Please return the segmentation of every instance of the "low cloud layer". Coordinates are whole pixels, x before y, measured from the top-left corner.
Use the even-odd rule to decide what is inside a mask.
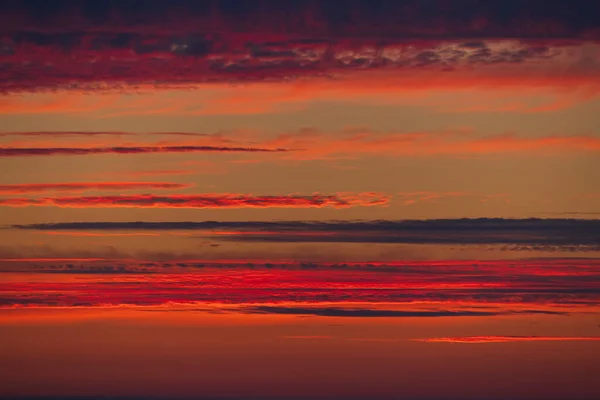
[[[561,314],[568,306],[568,312],[586,311],[600,306],[600,265],[598,260],[573,259],[555,260],[458,261],[375,263],[318,263],[251,261],[200,261],[186,260],[167,262],[136,261],[124,259],[39,259],[0,260],[1,274],[20,271],[20,279],[5,280],[0,285],[0,305],[7,307],[22,306],[48,307],[67,306],[156,306],[172,304],[193,305],[209,303],[246,305],[239,311],[254,314],[274,314],[340,316],[377,316],[422,317],[539,314]],[[403,310],[382,311],[374,304],[403,304]],[[370,311],[360,310],[356,303],[371,304]],[[324,306],[318,303],[336,303]]]
[[[478,219],[463,219],[348,221],[256,221],[148,222],[74,222],[16,225],[10,227],[16,229],[54,231],[118,231],[122,230],[145,231],[195,231],[219,241],[281,243],[380,243],[494,245],[499,244],[533,246],[530,250],[541,249],[551,250],[556,246],[581,246],[588,250],[600,249],[600,220],[562,219],[521,219],[482,218]],[[297,199],[289,198],[273,199],[272,204],[288,202],[316,206],[380,205],[385,203],[385,198],[372,193],[361,199],[348,200],[348,205],[334,197],[309,197]],[[249,199],[248,203],[262,204],[260,199]],[[73,200],[71,204],[79,204],[79,200]],[[230,200],[223,199],[223,205]],[[153,199],[146,200],[150,205]]]
[[[242,308],[240,312],[252,314],[267,314],[290,315],[312,316],[329,317],[361,317],[365,318],[380,317],[417,317],[421,318],[444,317],[478,317],[517,314],[535,314],[537,313],[555,315],[560,315],[560,312],[528,310],[519,312],[487,311],[459,311],[437,310],[408,311],[402,310],[362,309],[326,307],[291,307],[269,306],[257,306]]]

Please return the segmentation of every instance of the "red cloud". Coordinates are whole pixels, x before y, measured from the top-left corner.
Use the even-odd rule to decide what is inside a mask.
[[[22,207],[27,206],[54,206],[70,208],[77,208],[100,207],[105,208],[122,207],[143,208],[147,207],[154,208],[269,208],[273,207],[282,208],[315,208],[327,207],[342,208],[360,206],[372,206],[385,205],[389,200],[389,196],[376,193],[359,193],[354,195],[350,194],[342,194],[325,196],[316,194],[307,196],[294,195],[280,196],[257,196],[237,194],[216,194],[163,196],[149,195],[115,196],[60,197],[32,198],[20,198],[0,199],[0,206]]]
[[[600,22],[596,16],[600,11],[594,3],[587,2],[585,7],[574,4],[505,0],[501,7],[476,0],[453,2],[435,0],[426,8],[420,1],[355,1],[341,5],[335,2],[297,1],[282,7],[282,1],[248,0],[241,9],[222,2],[153,3],[152,7],[133,9],[125,3],[105,3],[90,9],[78,3],[62,3],[52,8],[33,8],[11,1],[0,10],[0,47],[4,67],[0,76],[0,90],[11,91],[68,88],[86,86],[91,89],[159,82],[186,84],[194,82],[278,79],[301,75],[310,76],[349,70],[366,70],[374,68],[428,68],[448,69],[460,65],[513,65],[535,60],[546,60],[556,55],[555,50],[577,40],[598,37]],[[485,45],[489,38],[515,38],[507,50]],[[438,45],[442,41],[456,43],[456,49]],[[542,40],[537,43],[525,43],[533,39]]]
[[[32,274],[22,275],[0,282],[0,293],[4,293],[1,306],[90,306],[99,307],[109,305],[156,306],[175,303],[188,304],[208,303],[237,304],[257,303],[268,304],[295,304],[304,310],[290,310],[289,314],[311,314],[309,303],[369,304],[374,310],[383,303],[401,305],[408,315],[440,311],[466,311],[481,315],[560,314],[572,312],[597,310],[600,298],[598,291],[598,262],[593,260],[549,260],[477,261],[405,262],[397,264],[347,263],[343,264],[241,261],[198,261],[148,262],[128,260],[76,259],[1,260],[2,261],[22,261],[18,271],[45,273],[44,280],[31,280]],[[73,278],[82,274],[88,277],[85,281]],[[138,278],[140,273],[144,274],[143,282]]]

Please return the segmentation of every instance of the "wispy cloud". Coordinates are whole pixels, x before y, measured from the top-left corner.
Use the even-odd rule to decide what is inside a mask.
[[[84,231],[88,230],[107,231],[133,230],[142,231],[196,231],[220,241],[283,243],[310,242],[321,243],[402,243],[425,244],[474,244],[534,246],[529,250],[548,250],[566,247],[581,246],[580,250],[600,250],[600,220],[566,219],[520,219],[480,218],[473,219],[391,220],[363,221],[232,221],[130,222],[74,222],[14,225],[14,229],[53,231]],[[248,206],[254,202],[256,207],[263,204],[298,206],[330,206],[339,207],[355,205],[384,205],[388,199],[385,195],[371,194],[358,194],[354,197],[316,196],[248,199]],[[244,203],[244,198],[234,199],[227,196],[206,199],[206,203],[224,204]],[[185,196],[174,196],[173,207],[177,206],[177,202],[202,205],[202,199],[194,200]],[[39,201],[43,205],[44,200],[16,200],[5,199],[5,205],[27,205],[32,202]],[[90,203],[95,200],[65,200],[66,206]],[[146,200],[140,200],[140,204],[146,201],[152,205],[153,197]]]
[[[421,202],[434,202],[441,199],[454,198],[460,198],[469,197],[477,199],[481,202],[487,202],[493,199],[502,198],[506,201],[509,200],[508,194],[497,194],[489,195],[467,192],[444,192],[422,191],[415,192],[399,192],[398,194],[404,198],[403,202],[405,205],[409,205]]]
[[[338,194],[334,195],[321,195],[317,194],[304,196],[300,195],[265,196],[257,196],[241,194],[226,194],[178,195],[166,196],[150,195],[66,197],[25,198],[8,198],[0,199],[0,206],[18,207],[35,206],[50,206],[70,208],[116,208],[120,207],[139,208],[149,207],[154,208],[268,208],[272,207],[281,208],[300,208],[327,207],[342,208],[360,206],[382,206],[388,204],[389,196],[377,193]]]
[[[545,260],[406,262],[396,263],[313,263],[241,260],[237,261],[211,260],[140,261],[112,258],[92,258],[90,253],[87,258],[60,258],[0,259],[3,273],[20,272],[19,279],[1,280],[0,287],[4,306],[81,306],[96,307],[106,305],[152,306],[178,303],[192,305],[211,303],[240,305],[238,312],[253,314],[273,314],[355,317],[440,317],[518,315],[526,314],[555,315],[596,309],[600,304],[600,273],[598,260]],[[84,282],[75,277],[86,275]],[[399,310],[390,304],[403,305]],[[43,280],[36,274],[44,274]]]
[[[600,337],[580,337],[550,336],[471,336],[469,337],[443,337],[435,338],[413,339],[415,341],[433,343],[449,343],[472,344],[503,343],[514,342],[550,341],[600,341]]]
[[[183,153],[206,152],[216,153],[247,152],[253,153],[260,152],[285,152],[290,150],[282,149],[276,149],[244,147],[195,146],[122,146],[118,147],[46,147],[32,148],[10,147],[0,147],[0,157],[37,156],[66,155],[85,155],[108,154],[145,154],[168,153]]]
[[[586,151],[600,152],[600,138],[592,135],[577,135],[530,137],[510,133],[483,137],[479,137],[471,132],[422,132],[394,133],[378,132],[365,129],[353,129],[337,132],[323,132],[311,129],[287,134],[282,134],[274,140],[264,142],[264,145],[300,149],[304,150],[294,153],[289,153],[289,157],[299,159],[312,159],[336,155],[398,155],[409,156],[442,155],[499,154],[507,153],[551,154]]]
[[[559,312],[523,311],[508,312],[500,311],[480,311],[464,310],[460,311],[438,310],[392,310],[376,309],[354,308],[320,307],[295,307],[273,306],[255,306],[237,309],[243,313],[256,314],[302,315],[309,316],[332,317],[360,317],[364,318],[383,317],[405,317],[409,318],[446,317],[474,317],[493,316],[511,314],[530,314],[540,313],[555,314],[559,315]]]
[[[127,190],[150,189],[183,189],[195,186],[191,184],[186,184],[163,182],[69,182],[67,183],[51,183],[29,184],[10,184],[0,185],[0,195],[13,194],[21,194],[51,192],[74,192],[97,191],[116,191]]]
[[[60,137],[64,136],[69,137],[73,137],[104,136],[134,136],[137,134],[131,132],[109,131],[31,131],[29,132],[0,132],[0,137],[17,137],[21,136],[28,137]]]

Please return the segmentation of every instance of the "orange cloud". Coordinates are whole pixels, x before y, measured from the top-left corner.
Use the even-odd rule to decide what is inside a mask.
[[[81,192],[97,190],[119,191],[119,190],[156,189],[182,189],[195,186],[191,184],[185,184],[162,182],[70,182],[68,183],[32,184],[16,184],[0,185],[0,195],[9,194],[18,194],[48,192]]]
[[[470,132],[447,132],[383,133],[357,129],[325,134],[319,131],[307,129],[296,133],[288,134],[283,134],[273,140],[265,142],[262,145],[302,149],[289,155],[290,158],[301,159],[311,159],[337,155],[353,155],[360,154],[421,156],[426,155],[463,155],[526,152],[531,153],[539,152],[560,153],[571,151],[600,151],[600,137],[590,136],[562,136],[526,137],[514,134],[506,134],[483,137],[476,137]]]
[[[84,237],[111,237],[118,236],[116,237],[141,236],[160,236],[160,233],[144,232],[120,233],[115,233],[107,232],[109,233],[99,232],[69,232],[51,231],[49,232],[39,232],[40,234],[53,235],[65,236]]]
[[[238,115],[292,112],[303,110],[323,102],[338,102],[349,104],[407,105],[430,108],[435,112],[517,112],[526,113],[549,112],[565,109],[596,99],[600,93],[600,75],[595,68],[587,69],[579,67],[577,59],[556,64],[554,68],[539,68],[535,65],[487,66],[483,69],[462,69],[444,72],[437,70],[422,69],[404,71],[384,70],[344,70],[335,74],[335,80],[318,77],[282,82],[250,82],[235,87],[220,83],[195,83],[184,86],[172,85],[159,90],[148,84],[135,89],[135,94],[124,96],[122,87],[100,93],[78,90],[50,94],[32,93],[25,96],[9,95],[0,100],[0,114],[42,114],[46,113],[93,114],[98,117],[157,115],[181,116],[192,115]],[[438,96],[453,93],[452,99]],[[596,50],[598,62],[600,66],[600,50]],[[462,100],[456,103],[456,95]]]
[[[306,128],[299,131],[281,134],[269,138],[265,133],[254,131],[236,131],[206,135],[199,139],[171,142],[162,142],[151,144],[133,144],[118,146],[101,145],[97,147],[60,147],[54,143],[29,143],[29,147],[0,147],[0,157],[117,154],[123,155],[132,154],[188,153],[199,152],[228,153],[279,153],[283,158],[300,160],[305,159],[325,159],[336,157],[361,155],[416,156],[441,155],[453,155],[462,156],[484,154],[527,152],[531,154],[540,153],[552,154],[557,153],[600,150],[600,138],[596,135],[575,135],[529,136],[513,133],[500,134],[483,137],[468,129],[463,129],[433,132],[379,132],[364,128],[350,128],[340,131],[328,132]],[[183,138],[188,135],[177,134]]]
[[[442,192],[421,191],[417,192],[399,192],[398,194],[404,198],[403,203],[406,205],[414,204],[418,202],[424,202],[435,201],[439,199],[458,197],[472,197],[477,199],[481,202],[486,202],[495,198],[504,198],[508,196],[507,194],[498,194],[488,195],[466,192]]]

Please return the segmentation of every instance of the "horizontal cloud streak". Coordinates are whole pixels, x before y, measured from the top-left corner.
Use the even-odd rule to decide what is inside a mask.
[[[270,137],[261,132],[230,132],[222,134],[171,133],[175,136],[202,136],[203,139],[166,145],[140,145],[92,147],[47,147],[46,143],[30,144],[31,147],[0,147],[0,157],[46,156],[112,154],[148,154],[210,152],[269,153],[279,153],[287,159],[306,160],[321,159],[332,156],[423,156],[526,153],[531,154],[561,154],[577,152],[600,152],[600,137],[593,135],[559,135],[535,137],[513,134],[503,134],[487,136],[479,136],[470,131],[408,132],[380,132],[362,128],[351,128],[340,131],[326,132],[307,128],[302,130]]]
[[[17,137],[21,136],[26,137],[64,137],[62,136],[70,137],[119,136],[134,136],[153,135],[176,136],[205,137],[211,135],[209,134],[185,132],[154,132],[142,133],[118,131],[31,131],[29,132],[23,131],[21,132],[0,132],[0,137]],[[31,111],[35,111],[34,107]]]
[[[544,341],[600,341],[600,337],[565,337],[557,336],[553,337],[549,336],[472,336],[470,337],[444,337],[436,338],[412,339],[415,341],[433,343],[452,343],[475,344],[496,343],[519,342]]]
[[[100,190],[105,191],[135,190],[142,189],[182,189],[194,186],[190,184],[185,184],[162,182],[71,182],[67,183],[54,183],[32,184],[16,184],[0,185],[0,195],[11,194],[19,194],[49,192],[75,192],[96,191]]]
[[[326,307],[292,307],[270,306],[257,306],[242,308],[238,310],[244,313],[253,314],[267,314],[290,315],[333,317],[361,317],[365,318],[372,317],[450,317],[472,317],[493,316],[507,314],[503,312],[487,311],[449,311],[443,310],[415,311],[393,310],[370,309],[358,308],[360,309]]]
[[[10,227],[16,229],[54,231],[84,231],[88,230],[105,231],[133,230],[146,231],[198,231],[217,240],[243,242],[287,243],[302,242],[329,243],[402,243],[425,244],[500,244],[554,246],[592,246],[592,249],[600,249],[600,220],[562,219],[519,219],[481,218],[474,219],[401,220],[355,221],[245,221],[163,222],[74,222],[16,225]],[[386,197],[369,194],[359,204],[368,205],[370,196],[373,205],[385,204]],[[337,200],[325,198],[324,204],[332,203],[336,205]],[[309,197],[299,202],[311,201]],[[13,205],[21,204],[18,199]]]
[[[114,131],[46,131],[32,131],[30,132],[0,132],[0,137],[11,137],[15,136],[34,137],[52,137],[71,136],[75,137],[79,136],[83,137],[92,136],[129,136],[136,135],[135,133]]]
[[[598,260],[549,260],[402,262],[380,263],[319,263],[239,261],[189,261],[158,262],[123,260],[81,259],[59,260],[45,259],[0,260],[3,278],[0,283],[0,304],[6,307],[21,306],[89,306],[116,305],[153,306],[174,303],[193,305],[197,303],[242,304],[261,304],[245,311],[252,313],[274,313],[298,315],[321,315],[360,316],[361,312],[315,311],[310,305],[314,303],[337,303],[332,308],[336,309],[347,303],[371,303],[370,309],[382,303],[403,305],[402,312],[387,313],[375,312],[371,316],[443,316],[430,307],[435,307],[448,316],[459,316],[456,311],[481,312],[496,315],[565,313],[565,306],[572,312],[589,310],[600,305],[600,265]]]
[[[2,5],[3,17],[2,31],[20,33],[24,38],[41,44],[45,43],[32,34],[28,36],[22,33],[69,33],[85,31],[111,33],[102,44],[118,49],[127,48],[135,38],[131,36],[117,37],[115,33],[166,33],[177,38],[198,31],[199,24],[207,32],[241,32],[254,35],[267,32],[272,35],[291,35],[311,38],[314,34],[343,38],[372,37],[378,39],[389,37],[419,38],[444,36],[470,38],[471,47],[478,48],[476,38],[501,37],[505,38],[548,37],[573,38],[592,34],[600,24],[600,8],[594,3],[551,3],[541,0],[520,1],[516,0],[505,0],[501,5],[470,0],[456,0],[450,6],[442,0],[430,1],[426,8],[417,0],[398,1],[382,0],[375,3],[368,0],[357,0],[342,6],[336,3],[302,0],[283,5],[277,0],[245,0],[243,9],[221,0],[193,1],[181,1],[170,3],[154,2],[151,8],[141,9],[134,3],[109,2],[96,5],[81,5],[76,1],[58,1],[56,6],[40,9],[36,2],[9,2]],[[185,49],[191,54],[200,54],[209,45],[196,42],[193,48]],[[63,38],[64,47],[70,44],[67,38]],[[151,42],[137,44],[151,46],[157,44]]]
[[[378,206],[387,204],[389,197],[383,194],[371,193],[360,193],[356,194],[320,195],[316,194],[307,196],[295,195],[273,196],[258,196],[239,194],[214,194],[161,196],[153,195],[62,197],[30,198],[16,198],[0,199],[0,206],[20,207],[33,206],[51,206],[71,208],[90,208],[94,207],[109,208],[125,207],[140,208],[148,207],[165,208],[264,208],[277,207],[302,208],[325,207],[343,208],[358,206]]]
[[[355,129],[339,132],[326,133],[315,130],[306,129],[303,131],[282,135],[264,145],[291,148],[300,148],[304,150],[289,156],[301,159],[309,159],[335,155],[369,154],[378,156],[387,155],[421,156],[426,155],[458,155],[481,154],[525,153],[531,154],[547,152],[562,153],[577,151],[600,151],[600,137],[589,135],[527,137],[514,134],[506,134],[478,137],[469,132],[430,132],[392,133],[376,132],[363,129]]]
[[[229,147],[207,146],[133,146],[129,147],[123,146],[118,147],[95,147],[91,148],[81,147],[49,147],[41,148],[0,147],[0,157],[37,156],[66,155],[85,155],[108,154],[145,154],[168,153],[180,153],[211,152],[216,153],[223,152],[227,153],[232,152],[284,152],[290,150],[246,147]]]
[[[553,314],[582,311],[591,310],[600,305],[600,266],[597,260],[547,260],[406,262],[386,263],[311,263],[240,261],[189,261],[155,262],[126,260],[72,259],[60,261],[55,259],[0,260],[4,279],[0,280],[0,306],[7,307],[95,307],[125,305],[138,306],[157,306],[177,303],[191,305],[207,303],[248,305],[236,311],[254,314],[273,314],[370,317],[415,317]],[[390,311],[378,310],[377,304],[402,305],[403,309]],[[357,308],[356,303],[371,303],[367,311]],[[325,307],[312,307],[316,303],[336,303]]]

